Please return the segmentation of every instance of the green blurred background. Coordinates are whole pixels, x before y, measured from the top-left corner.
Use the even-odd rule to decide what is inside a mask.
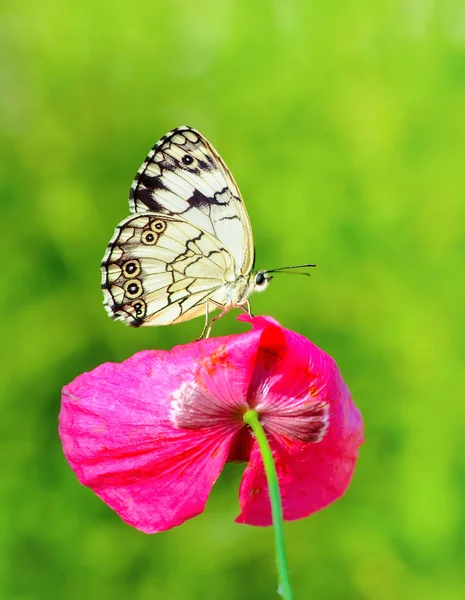
[[[267,292],[252,299],[254,312],[268,314],[309,337],[335,357],[364,416],[367,439],[351,486],[343,499],[311,518],[286,525],[289,558],[296,599],[461,599],[465,597],[465,469],[464,336],[465,114],[465,6],[462,0],[312,0],[227,0],[184,2],[85,0],[75,3],[2,0],[0,23],[0,130],[2,387],[1,427],[0,598],[10,600],[196,599],[276,598],[272,530],[236,525],[241,465],[229,465],[215,487],[203,515],[171,531],[149,537],[127,526],[89,490],[81,486],[64,460],[56,432],[61,387],[82,372],[108,360],[119,361],[144,348],[166,348],[194,339],[202,329],[202,319],[169,328],[131,329],[109,320],[102,306],[99,264],[116,223],[128,215],[127,196],[131,180],[152,144],[169,129],[187,123],[199,129],[220,151],[240,185],[254,227],[258,266],[266,268],[307,261],[319,264],[311,279],[277,276]],[[246,329],[229,315],[214,327],[217,335]]]

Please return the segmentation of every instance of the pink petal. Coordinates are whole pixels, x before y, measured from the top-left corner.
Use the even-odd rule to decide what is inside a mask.
[[[342,495],[350,482],[358,453],[358,447],[363,441],[363,427],[359,411],[354,405],[333,359],[303,337],[288,330],[280,328],[267,318],[254,318],[253,325],[257,328],[268,327],[274,330],[267,337],[270,346],[270,336],[274,335],[275,358],[265,363],[257,360],[254,393],[261,396],[261,402],[271,407],[268,421],[264,418],[262,423],[268,435],[275,457],[283,503],[284,519],[293,520],[308,516],[327,505]],[[256,525],[271,525],[271,513],[265,475],[257,444],[254,442],[249,463],[244,474],[240,490],[241,515],[236,519],[240,522]],[[309,393],[311,398],[327,404],[329,421],[320,441],[304,443],[295,437],[269,434],[277,415],[281,423],[287,420],[290,431],[301,424],[301,406],[309,401]],[[260,389],[260,382],[267,381],[266,390]],[[259,371],[268,373],[260,379]]]
[[[274,454],[282,498],[284,516],[285,520],[294,520],[305,517],[323,508],[341,496],[345,491],[351,479],[358,454],[358,447],[362,440],[359,433],[360,427],[356,414],[351,414],[346,425],[346,436],[345,443],[333,448],[330,442],[324,440],[318,444],[294,442],[289,442],[284,438],[274,437],[270,441]],[[243,477],[240,489],[241,514],[236,521],[243,523],[265,526],[271,524],[271,513],[267,485],[261,457],[256,443],[253,447],[250,460]]]
[[[196,365],[207,356],[209,361],[218,345],[213,339],[207,341],[176,348],[169,352],[148,351],[139,353],[121,364],[108,363],[78,377],[63,389],[59,431],[65,455],[81,483],[90,487],[128,523],[148,533],[166,530],[203,511],[208,495],[228,456],[233,438],[236,432],[234,428],[221,426],[192,430],[174,428],[171,418],[173,394],[182,384],[193,380]]]

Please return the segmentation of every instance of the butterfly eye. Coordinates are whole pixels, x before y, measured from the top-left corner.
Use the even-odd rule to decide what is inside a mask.
[[[142,294],[143,290],[142,286],[140,281],[136,279],[131,279],[133,280],[129,280],[125,283],[124,287],[126,294],[129,298],[136,298]]]
[[[151,229],[157,233],[159,234],[165,231],[166,227],[166,222],[162,220],[156,220],[151,223]]]
[[[146,230],[142,233],[141,238],[141,240],[144,244],[149,245],[155,245],[157,241],[158,237],[157,235],[150,230]]]
[[[264,284],[267,280],[263,272],[259,271],[256,276],[255,279],[255,284],[258,286],[260,286]]]
[[[182,161],[184,165],[191,165],[194,161],[193,157],[187,154],[186,154],[182,157]]]
[[[141,269],[139,261],[135,260],[130,260],[125,263],[124,264],[122,268],[124,276],[127,277],[137,277],[141,271]]]

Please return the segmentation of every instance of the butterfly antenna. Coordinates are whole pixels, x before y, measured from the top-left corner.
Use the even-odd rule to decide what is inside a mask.
[[[311,276],[310,273],[304,272],[297,272],[297,273],[292,270],[297,269],[312,267],[316,267],[316,264],[308,263],[310,264],[295,265],[277,268],[270,270],[263,271],[267,274],[270,273],[278,273],[276,272],[298,275]]]

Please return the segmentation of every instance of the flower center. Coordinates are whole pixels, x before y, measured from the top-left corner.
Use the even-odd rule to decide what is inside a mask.
[[[252,409],[256,411],[265,431],[271,434],[302,442],[309,442],[316,443],[323,439],[329,423],[329,408],[326,402],[310,397],[304,401],[287,403],[285,397],[279,402],[271,402],[266,396],[252,407],[245,398],[218,398],[196,380],[184,383],[174,392],[172,402],[171,419],[176,427],[184,429],[202,429],[214,427],[239,428],[244,427],[243,416],[247,411]]]

